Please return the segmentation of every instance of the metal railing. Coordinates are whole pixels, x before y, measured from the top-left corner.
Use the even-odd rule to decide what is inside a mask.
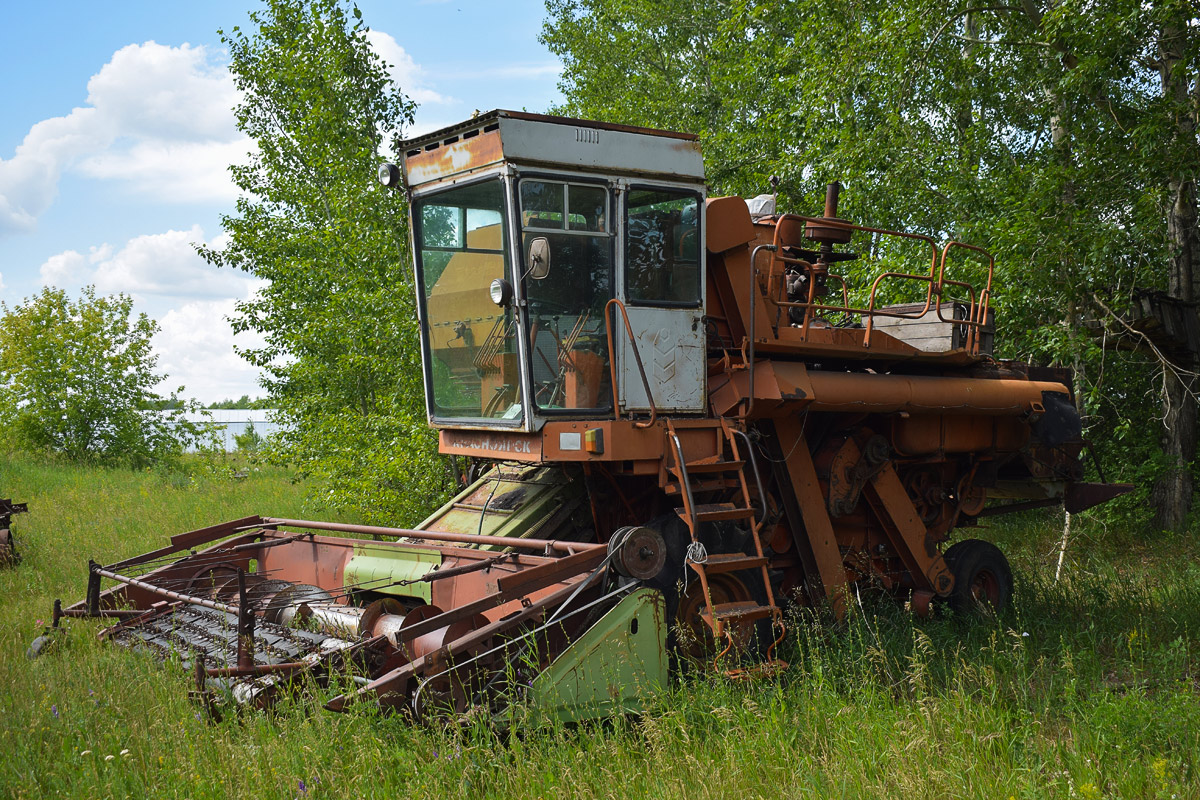
[[[986,325],[994,271],[994,257],[982,248],[956,241],[949,242],[939,251],[938,244],[932,237],[920,234],[868,227],[831,219],[791,214],[783,214],[776,221],[772,246],[773,257],[767,284],[767,296],[777,307],[802,309],[805,318],[800,327],[802,341],[807,339],[816,312],[827,311],[861,315],[865,321],[863,346],[869,348],[876,317],[904,319],[920,319],[933,309],[939,321],[964,326],[968,331],[966,347],[970,353],[977,353],[980,345],[980,331]],[[826,277],[841,282],[843,305],[818,302],[816,280],[809,280],[807,298],[803,301],[787,300],[785,269],[775,269],[775,262],[812,268],[812,262],[783,255],[778,251],[785,245],[781,240],[781,229],[787,221],[816,224],[825,227],[923,241],[931,248],[930,270],[926,275],[896,272],[883,272],[872,283],[867,306],[863,308],[850,306],[845,278],[829,272]],[[892,277],[926,284],[925,299],[921,310],[915,313],[889,310],[877,307],[879,288],[884,281]],[[955,247],[978,252],[988,258],[988,273],[985,287],[977,298],[974,286],[963,281],[951,280],[945,277],[948,252]],[[942,315],[942,300],[946,286],[960,287],[968,293],[970,306],[967,318],[946,320]]]
[[[649,420],[635,423],[635,427],[648,428],[654,425],[657,419],[657,410],[640,354],[623,302],[614,297],[606,303],[604,311],[609,360],[614,420],[620,420],[620,410],[617,383],[615,350],[614,349],[610,310],[614,305],[620,310],[635,362],[645,391],[651,414]]]

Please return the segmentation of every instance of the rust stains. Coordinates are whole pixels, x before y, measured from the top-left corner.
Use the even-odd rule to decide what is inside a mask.
[[[427,145],[423,151],[406,156],[404,161],[408,186],[413,186],[434,181],[447,176],[471,171],[500,162],[504,158],[499,129],[497,129],[461,138],[454,137],[455,141]]]

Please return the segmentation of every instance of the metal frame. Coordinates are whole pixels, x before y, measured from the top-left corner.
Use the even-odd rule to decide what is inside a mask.
[[[525,431],[534,430],[530,425],[529,408],[525,396],[528,383],[525,376],[526,362],[520,328],[519,315],[514,308],[514,317],[518,317],[518,368],[521,379],[519,387],[522,409],[522,420],[480,417],[436,417],[433,395],[432,360],[431,344],[429,333],[427,299],[422,265],[420,241],[421,215],[411,213],[410,236],[413,258],[414,280],[418,312],[427,416],[430,426],[436,428],[491,429],[497,428]],[[467,179],[446,181],[429,184],[409,193],[410,209],[417,202],[424,201],[433,196],[456,189],[495,180],[501,184],[503,202],[510,207],[505,211],[511,221],[511,191],[507,175],[503,167],[494,170],[470,175]],[[512,261],[513,248],[510,223],[502,232],[504,236],[503,254],[507,257],[509,271],[515,274],[520,267]]]

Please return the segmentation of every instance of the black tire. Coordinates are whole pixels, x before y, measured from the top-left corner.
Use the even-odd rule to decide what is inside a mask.
[[[954,588],[945,600],[957,614],[999,613],[1006,607],[1011,597],[1013,584],[1011,570],[1005,555],[992,543],[977,539],[969,539],[958,542],[944,552],[944,559],[955,579]]]

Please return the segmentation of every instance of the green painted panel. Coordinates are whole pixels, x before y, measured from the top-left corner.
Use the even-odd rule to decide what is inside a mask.
[[[419,598],[428,603],[432,603],[432,586],[428,581],[404,586],[388,586],[392,581],[414,580],[424,576],[442,563],[442,557],[440,553],[415,547],[393,546],[375,549],[368,546],[356,547],[355,553],[347,562],[344,572],[344,585],[362,585],[367,589],[385,594]]]
[[[517,469],[491,469],[416,527],[421,530],[498,536],[552,538],[553,532],[540,529],[539,525],[560,508],[576,500],[583,490],[579,482],[570,481],[561,470],[553,468],[524,467]],[[485,545],[478,549],[493,550],[504,549],[502,545]]]
[[[642,587],[627,596],[576,641],[544,671],[535,678],[531,692],[532,702],[544,712],[568,722],[609,715],[615,712],[628,712],[640,710],[643,698],[665,686],[668,678],[668,658],[666,648],[667,621],[664,600],[660,592]]]

